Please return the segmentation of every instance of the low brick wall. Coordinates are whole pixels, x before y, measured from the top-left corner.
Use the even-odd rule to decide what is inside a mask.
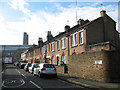
[[[74,55],[69,56],[68,61],[68,73],[70,76],[74,76],[86,79],[93,80],[101,82],[112,82],[117,80],[120,79],[120,71],[119,73],[120,67],[120,54],[118,52],[112,51],[99,51],[97,52],[87,52],[82,54]]]
[[[60,74],[64,74],[64,66],[55,66],[57,70],[57,73]]]

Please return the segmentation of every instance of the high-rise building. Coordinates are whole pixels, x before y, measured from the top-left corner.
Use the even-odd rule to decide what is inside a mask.
[[[25,31],[24,33],[23,40],[23,45],[28,45],[28,35]]]

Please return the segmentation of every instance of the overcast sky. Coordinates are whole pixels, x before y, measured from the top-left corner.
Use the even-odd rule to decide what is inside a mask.
[[[76,25],[76,10],[77,10],[77,19],[81,19],[80,18],[87,20],[85,19],[89,19],[90,21],[99,17],[100,17],[100,12],[102,9],[106,10],[107,14],[114,20],[117,22],[116,28],[118,31],[118,2],[101,2],[100,0],[97,0],[93,2],[79,2],[79,0],[78,0],[77,5],[77,9],[76,7],[76,0],[72,0],[72,2],[58,2],[54,2],[54,0],[50,0],[52,2],[44,2],[37,0],[1,0],[0,3],[0,32],[1,30],[0,37],[0,45],[22,45],[23,43],[23,32],[27,32],[29,36],[29,44],[38,44],[38,38],[41,37],[44,39],[42,40],[46,40],[47,31],[51,31],[51,32],[53,35],[54,36],[58,34],[59,32],[63,32],[64,30],[64,26],[66,25],[70,25],[70,27],[72,27]],[[103,6],[99,5],[102,3],[103,3]]]

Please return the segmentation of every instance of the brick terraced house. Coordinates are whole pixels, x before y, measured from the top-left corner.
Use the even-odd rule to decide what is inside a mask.
[[[103,10],[100,12],[101,16],[96,19],[91,21],[87,20],[80,19],[78,20],[78,24],[71,28],[67,24],[65,27],[65,31],[59,34],[54,37],[52,35],[50,31],[48,31],[47,40],[48,41],[43,42],[41,37],[40,39],[39,37],[39,42],[38,40],[39,45],[38,46],[34,46],[29,49],[26,56],[26,60],[28,60],[28,62],[44,62],[51,63],[57,65],[64,64],[68,64],[68,57],[69,55],[78,54],[80,53],[81,54],[85,52],[98,51],[105,50],[109,51],[110,50],[118,50],[119,46],[119,34],[116,30],[116,23],[111,17],[106,14],[106,11]]]

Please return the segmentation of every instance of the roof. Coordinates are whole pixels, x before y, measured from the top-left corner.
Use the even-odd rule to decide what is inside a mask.
[[[101,16],[97,18],[81,26],[82,25],[78,24],[74,26],[67,31],[65,31],[59,34],[54,37],[52,37],[54,38],[48,41],[42,42],[44,43],[40,46],[36,46],[38,47],[33,49],[41,48],[40,47],[52,42],[60,39],[67,36],[71,35],[71,34],[83,29],[93,23],[96,22],[96,21],[104,18],[104,16]],[[114,22],[115,22],[111,17],[106,14],[105,16],[106,16],[112,20]]]
[[[82,26],[78,24],[69,29],[67,33],[67,31],[65,31],[59,34],[54,37],[52,37],[54,38],[48,41],[43,42],[43,43],[42,47],[43,46],[47,44],[60,39],[64,37],[68,36],[73,33],[80,30],[81,28],[81,30],[85,27],[98,20],[99,19],[103,18],[101,17],[98,18],[87,23],[83,25]]]

